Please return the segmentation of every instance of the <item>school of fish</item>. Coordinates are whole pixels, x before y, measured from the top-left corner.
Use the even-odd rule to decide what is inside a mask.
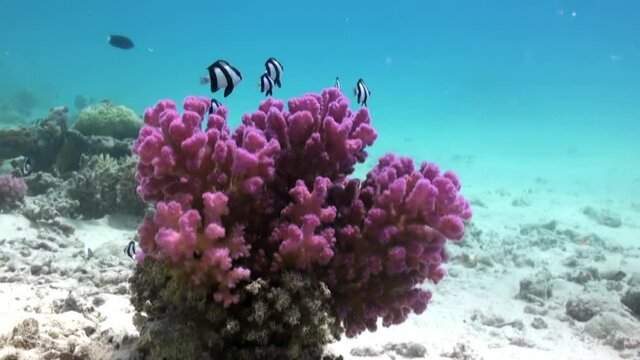
[[[243,79],[241,72],[227,61],[222,59],[218,59],[208,66],[208,76],[201,77],[201,84],[209,83],[211,92],[214,93],[224,88],[224,97],[228,97]],[[265,72],[259,77],[258,85],[260,92],[265,94],[265,96],[272,96],[274,87],[282,88],[281,78],[284,71],[282,63],[272,56],[265,61]],[[359,105],[366,106],[371,94],[363,79],[361,77],[357,82],[353,92]],[[223,104],[218,100],[212,97],[211,102],[210,113],[214,113]],[[340,78],[336,76],[335,87],[341,90]]]

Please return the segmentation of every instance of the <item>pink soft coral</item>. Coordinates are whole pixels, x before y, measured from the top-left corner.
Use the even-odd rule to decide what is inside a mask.
[[[424,163],[416,170],[411,159],[388,155],[383,157],[363,182],[348,178],[357,163],[365,162],[368,148],[377,138],[366,107],[352,113],[347,98],[334,88],[290,100],[286,111],[282,101],[269,98],[262,102],[257,111],[243,116],[241,125],[232,133],[226,124],[227,108],[222,106],[206,118],[210,100],[191,96],[185,100],[183,115],[179,114],[174,102],[162,101],[145,112],[145,123],[133,151],[140,156],[136,177],[139,182],[138,190],[145,200],[157,202],[155,217],[146,218],[139,230],[141,252],[136,256],[140,262],[149,257],[169,263],[174,271],[197,286],[212,287],[215,299],[228,307],[239,300],[233,290],[240,282],[262,276],[277,277],[283,269],[296,269],[324,281],[331,290],[333,310],[346,329],[348,337],[368,329],[375,330],[377,320],[382,317],[384,326],[402,323],[411,312],[422,313],[432,294],[419,286],[427,279],[437,284],[445,275],[446,240],[460,240],[464,233],[464,222],[472,216],[469,204],[459,193],[461,183],[452,172],[441,173],[436,164]]]
[[[361,187],[355,182],[339,185],[334,189],[335,197],[341,199],[338,209],[344,222],[338,228],[335,254],[325,278],[334,295],[337,313],[345,325],[348,336],[353,336],[367,329],[375,331],[377,319],[381,317],[385,326],[402,323],[411,311],[420,314],[426,309],[431,293],[418,287],[424,280],[439,282],[447,272],[441,264],[447,260],[444,248],[447,239],[460,240],[464,232],[463,220],[471,218],[469,203],[458,193],[460,185],[454,174],[449,172],[441,174],[434,164],[424,163],[419,171],[414,170],[412,159],[400,158],[390,154],[380,159],[379,163],[368,175]]]
[[[11,210],[17,208],[23,201],[27,193],[27,185],[23,179],[9,174],[4,175],[0,175],[0,210]]]

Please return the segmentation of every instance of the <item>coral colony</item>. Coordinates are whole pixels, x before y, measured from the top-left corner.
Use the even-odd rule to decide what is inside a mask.
[[[15,177],[11,174],[6,174],[4,175],[0,175],[0,212],[18,208],[23,201],[27,193],[27,185],[23,179],[19,177]]]
[[[184,101],[182,116],[173,101],[163,100],[145,112],[143,127],[133,149],[139,157],[136,178],[139,183],[138,191],[145,201],[157,203],[155,215],[146,218],[139,229],[139,249],[136,255],[138,279],[146,261],[165,264],[173,280],[187,282],[192,288],[209,289],[209,306],[218,306],[232,312],[235,307],[244,306],[240,289],[257,279],[275,280],[292,270],[314,281],[323,282],[329,290],[328,309],[347,336],[353,337],[366,330],[375,331],[378,318],[386,326],[403,323],[411,312],[421,314],[426,308],[432,293],[419,287],[427,279],[437,284],[445,275],[446,240],[460,240],[464,233],[464,222],[471,217],[470,205],[459,193],[461,184],[453,172],[441,172],[435,164],[425,162],[416,168],[411,159],[390,154],[383,156],[363,181],[349,177],[357,163],[363,163],[368,155],[365,149],[378,138],[366,107],[352,113],[347,99],[338,88],[329,88],[318,94],[309,94],[288,100],[287,110],[283,101],[269,98],[261,103],[257,111],[243,116],[241,125],[232,132],[227,124],[228,109],[223,105],[205,119],[211,105],[209,98],[189,97]]]

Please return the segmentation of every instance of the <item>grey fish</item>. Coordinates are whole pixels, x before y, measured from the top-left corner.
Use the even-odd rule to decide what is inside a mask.
[[[129,38],[125,36],[121,35],[110,35],[108,38],[108,42],[111,46],[122,49],[126,50],[130,49],[134,47],[134,45],[133,41]]]

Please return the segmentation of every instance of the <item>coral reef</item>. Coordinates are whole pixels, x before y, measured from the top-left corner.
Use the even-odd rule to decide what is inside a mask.
[[[25,180],[28,186],[28,196],[36,196],[40,195],[45,194],[51,190],[58,189],[62,187],[64,183],[63,179],[52,175],[51,173],[43,172],[36,172],[25,178]]]
[[[184,103],[184,113],[180,115],[174,102],[164,100],[145,112],[143,128],[132,150],[140,157],[137,169],[138,191],[145,201],[157,203],[155,215],[146,218],[139,229],[138,278],[145,278],[145,272],[153,271],[147,262],[160,263],[181,294],[199,291],[207,295],[198,301],[201,313],[225,308],[230,315],[256,306],[257,298],[247,301],[248,284],[264,281],[268,288],[280,286],[287,272],[294,271],[311,284],[322,282],[330,291],[330,297],[317,297],[329,317],[351,337],[367,329],[373,331],[379,318],[388,326],[402,323],[410,312],[423,312],[432,294],[418,287],[425,280],[440,281],[446,272],[441,264],[447,260],[444,250],[446,240],[460,240],[464,233],[464,221],[472,217],[469,203],[459,194],[460,182],[452,172],[441,173],[435,164],[424,163],[416,170],[411,159],[387,154],[362,182],[348,178],[357,163],[363,163],[367,156],[366,147],[372,145],[377,136],[366,107],[352,113],[347,97],[334,88],[288,100],[287,111],[282,100],[268,99],[261,103],[257,111],[243,116],[241,124],[233,133],[227,125],[227,108],[223,106],[204,119],[211,103],[208,98],[188,97]],[[142,329],[172,323],[184,316],[184,308],[171,306],[172,300],[160,295],[166,283],[136,281],[132,288],[134,295],[166,310],[161,316],[148,318],[138,324]],[[212,356],[220,353],[213,344],[219,337],[220,327],[211,322],[199,334],[208,334],[208,348],[201,348],[202,339],[181,343],[184,351],[206,352]],[[303,339],[287,338],[286,347],[306,348]],[[266,329],[263,338],[279,337],[275,329]],[[244,342],[248,352],[258,347],[256,342]]]
[[[211,304],[210,295],[206,288],[195,288],[181,278],[175,276],[170,267],[165,263],[149,259],[138,266],[131,280],[133,305],[139,313],[135,319],[140,329],[139,350],[150,359],[199,359],[203,358],[230,359],[319,359],[323,351],[322,346],[338,337],[340,328],[330,315],[327,301],[330,296],[329,290],[321,283],[295,272],[285,272],[280,277],[266,280],[259,278],[243,286],[238,292],[239,305],[228,309],[219,304]]]
[[[21,206],[27,193],[27,185],[23,179],[12,175],[6,174],[8,175],[0,175],[0,211],[4,211],[15,210]]]
[[[100,218],[106,215],[121,214],[139,216],[144,216],[147,206],[136,192],[135,168],[137,160],[134,156],[130,156],[117,159],[105,154],[90,156],[82,155],[80,171],[69,173],[66,179],[56,177],[49,173],[37,172],[25,179],[29,187],[28,198],[23,212],[29,219],[41,223],[46,223],[60,217],[92,219]]]
[[[79,210],[80,206],[79,202],[70,198],[67,189],[71,182],[52,175],[52,174],[44,172],[37,172],[24,179],[28,185],[28,194],[23,211],[23,215],[38,224],[53,224],[57,226],[60,222],[60,217],[72,218],[76,218],[80,216]]]
[[[43,171],[62,174],[79,169],[81,154],[87,155],[108,154],[113,157],[118,158],[131,155],[131,147],[133,139],[118,140],[108,136],[86,136],[77,131],[67,127],[68,119],[68,109],[63,106],[50,109],[50,115],[30,126],[0,129],[0,159],[7,159],[22,156],[28,156],[32,162],[33,171]]]
[[[107,214],[119,213],[124,214],[143,214],[146,205],[137,194],[135,189],[137,185],[134,174],[137,159],[132,156],[116,159],[103,154],[91,157],[84,155],[81,159],[81,169],[70,177],[66,186],[66,192],[69,198],[78,202],[79,206],[77,211],[85,218],[99,218]]]
[[[44,119],[40,120],[36,125],[30,126],[23,126],[15,128],[8,128],[0,130],[0,157],[5,159],[21,156],[27,156],[31,159],[34,170],[50,171],[56,159],[57,153],[64,143],[67,130],[67,116],[68,110],[65,108],[52,108],[49,115]]]
[[[73,129],[86,136],[109,136],[121,140],[127,138],[136,138],[142,125],[140,117],[132,110],[124,106],[117,106],[110,102],[105,101],[93,106],[86,107],[80,111],[77,121],[73,126]]]
[[[90,156],[104,154],[116,158],[123,158],[131,155],[132,139],[119,140],[109,136],[86,136],[72,129],[66,132],[65,141],[58,154],[55,165],[56,170],[63,173],[80,169],[79,168],[82,155]]]

